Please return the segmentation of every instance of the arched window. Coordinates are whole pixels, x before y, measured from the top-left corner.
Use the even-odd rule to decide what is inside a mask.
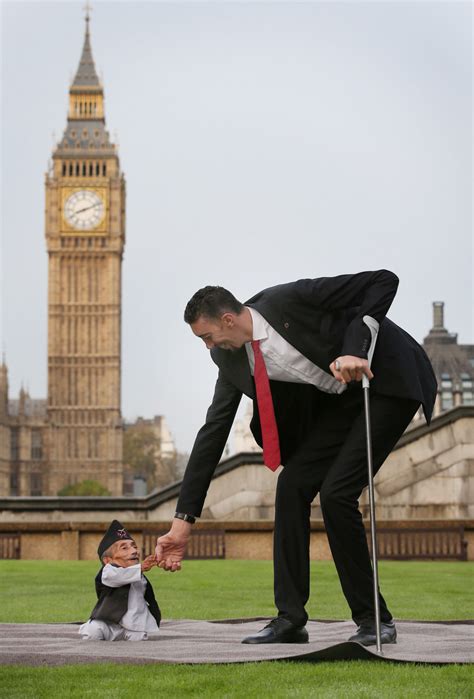
[[[73,174],[73,165],[71,162],[69,165],[69,176],[72,176]]]
[[[67,172],[67,167],[65,163],[63,163],[62,168],[62,175],[63,177],[66,176]]]
[[[76,163],[76,169],[75,167],[76,171],[76,176],[79,176],[80,172],[80,168],[79,163]]]
[[[86,176],[87,172],[86,171],[86,165],[85,161],[82,165],[82,175],[85,176]]]
[[[99,163],[96,163],[96,176],[99,176],[100,174],[100,167]]]
[[[91,162],[89,165],[89,176],[93,176],[93,165]]]
[[[106,164],[104,163],[102,167],[102,173],[105,178],[106,175]]]

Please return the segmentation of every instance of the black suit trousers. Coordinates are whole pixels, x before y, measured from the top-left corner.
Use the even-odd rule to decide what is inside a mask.
[[[341,396],[328,395],[314,389],[311,421],[297,448],[286,460],[277,484],[274,541],[274,580],[275,602],[280,615],[299,625],[304,625],[308,618],[305,607],[309,594],[310,505],[318,493],[328,539],[343,591],[356,623],[374,619],[373,576],[366,534],[358,504],[359,497],[368,483],[364,408],[362,387],[360,383],[351,385]],[[370,400],[374,473],[378,471],[414,415],[419,405],[416,401],[373,393]],[[381,621],[390,621],[392,616],[380,594]]]

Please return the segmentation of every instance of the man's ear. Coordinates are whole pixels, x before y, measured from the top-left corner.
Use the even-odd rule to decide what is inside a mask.
[[[227,312],[222,315],[221,319],[224,324],[229,328],[232,328],[235,322],[234,316],[231,312]]]
[[[108,556],[104,556],[102,560],[102,561],[104,564],[105,565],[109,563],[112,559],[112,558]]]

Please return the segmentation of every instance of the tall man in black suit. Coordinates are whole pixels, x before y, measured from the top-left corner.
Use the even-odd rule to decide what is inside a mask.
[[[307,642],[305,605],[309,596],[310,505],[318,492],[328,538],[344,594],[359,628],[351,639],[367,645],[375,643],[373,575],[364,527],[357,502],[367,482],[365,431],[361,380],[364,373],[371,381],[371,408],[374,472],[378,471],[421,404],[429,422],[436,394],[436,379],[426,354],[414,339],[385,316],[398,288],[398,277],[387,270],[328,278],[306,279],[266,289],[242,304],[223,287],[206,287],[195,294],[186,306],[185,319],[195,335],[203,340],[219,370],[214,396],[203,427],[199,431],[187,466],[171,530],[157,542],[157,560],[165,570],[178,571],[194,519],[200,515],[211,478],[223,452],[242,394],[254,399],[254,413],[251,428],[257,442],[264,447],[264,458],[273,470],[279,462],[284,466],[278,478],[275,509],[274,555],[274,591],[278,617],[256,635],[244,639],[244,643]],[[258,377],[263,364],[269,379],[271,408],[278,430],[269,459],[271,440]],[[392,616],[380,594],[383,644],[396,641],[396,631]],[[366,359],[371,337],[363,316],[372,317],[381,325],[370,369]]]

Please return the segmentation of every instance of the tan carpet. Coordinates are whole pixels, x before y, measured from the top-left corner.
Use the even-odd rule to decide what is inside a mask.
[[[163,622],[159,634],[145,642],[82,642],[77,634],[78,624],[0,624],[0,664],[55,665],[109,662],[132,663],[230,663],[281,659],[306,661],[364,659],[424,663],[474,663],[474,625],[470,622],[435,622],[401,621],[397,622],[398,644],[383,646],[383,658],[377,655],[375,646],[367,648],[346,640],[356,629],[352,622],[332,622],[310,621],[307,625],[310,640],[309,644],[242,645],[242,638],[261,629],[267,620],[232,620],[222,621],[171,620]]]

